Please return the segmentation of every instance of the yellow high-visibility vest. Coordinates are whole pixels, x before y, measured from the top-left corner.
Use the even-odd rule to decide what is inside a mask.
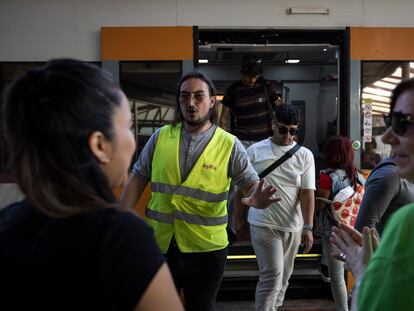
[[[231,180],[228,176],[228,164],[235,140],[234,136],[217,127],[210,141],[201,154],[185,181],[181,180],[179,164],[179,151],[181,124],[175,126],[168,125],[161,128],[155,149],[152,163],[151,184],[152,195],[146,211],[146,220],[154,230],[156,240],[162,252],[166,253],[171,242],[173,235],[181,252],[187,253],[196,252],[206,252],[225,248],[228,244],[226,229],[228,220],[227,211],[227,199]]]

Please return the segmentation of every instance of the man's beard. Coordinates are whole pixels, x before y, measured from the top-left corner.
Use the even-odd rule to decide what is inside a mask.
[[[204,125],[209,121],[210,115],[210,110],[205,116],[197,120],[189,120],[184,117],[184,122],[193,127],[200,127]]]

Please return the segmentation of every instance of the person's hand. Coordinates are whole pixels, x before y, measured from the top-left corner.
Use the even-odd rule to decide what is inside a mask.
[[[370,228],[371,237],[372,241],[373,251],[374,252],[376,251],[379,245],[380,239],[381,239],[379,235],[379,234],[375,228]]]
[[[340,230],[345,232],[360,246],[362,246],[362,242],[363,240],[362,235],[359,231],[348,225],[346,225],[342,223],[341,222],[338,226]],[[333,227],[334,230],[338,229],[337,227]]]
[[[242,204],[260,209],[266,208],[271,204],[275,202],[280,201],[280,198],[273,196],[277,192],[276,188],[271,185],[264,187],[264,179],[262,179],[253,187],[255,187],[250,196],[245,198],[241,199]]]
[[[308,253],[311,249],[313,245],[313,241],[314,239],[312,230],[307,229],[303,229],[302,231],[301,240],[301,245],[304,245],[305,247],[303,251],[303,253]]]
[[[365,227],[363,229],[362,234],[353,228],[343,224],[339,224],[339,228],[333,226],[330,240],[334,247],[332,255],[336,259],[344,261],[346,269],[351,270],[355,279],[361,278],[367,266],[369,261],[378,245],[378,241],[376,230]]]

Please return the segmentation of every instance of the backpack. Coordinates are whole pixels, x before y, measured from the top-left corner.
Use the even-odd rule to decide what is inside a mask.
[[[334,196],[332,200],[327,199],[319,197],[315,199],[323,201],[329,204],[330,208],[330,213],[329,213],[337,224],[341,222],[352,227],[354,227],[359,210],[363,197],[365,190],[363,186],[357,182],[355,186],[348,186],[342,189]]]

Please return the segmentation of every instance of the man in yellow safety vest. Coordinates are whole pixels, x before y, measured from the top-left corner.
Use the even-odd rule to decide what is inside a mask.
[[[123,205],[132,209],[143,192],[147,183],[151,182],[151,198],[146,210],[146,220],[154,230],[155,237],[161,250],[165,255],[173,275],[177,290],[183,289],[187,310],[214,310],[216,296],[225,269],[228,243],[226,228],[228,220],[226,204],[231,181],[238,185],[247,197],[243,198],[243,204],[257,208],[265,208],[280,199],[274,196],[276,189],[272,186],[264,186],[251,165],[244,148],[238,139],[217,126],[217,114],[216,93],[213,83],[201,72],[192,72],[187,74],[180,80],[176,97],[177,103],[176,116],[174,124],[165,126],[155,132],[148,141],[135,165],[121,198]]]

